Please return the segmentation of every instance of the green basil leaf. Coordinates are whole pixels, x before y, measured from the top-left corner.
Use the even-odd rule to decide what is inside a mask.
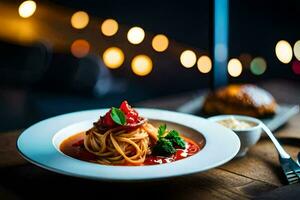
[[[158,129],[158,138],[164,137],[163,136],[165,132],[167,127],[165,123],[164,125],[160,125]]]
[[[113,107],[112,108],[111,113],[110,115],[113,121],[117,124],[121,125],[125,125],[126,123],[126,118],[124,113],[120,109]]]

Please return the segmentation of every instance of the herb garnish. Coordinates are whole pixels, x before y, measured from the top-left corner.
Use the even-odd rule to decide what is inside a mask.
[[[164,125],[160,125],[158,129],[158,137],[159,139],[162,138],[165,132],[167,127],[165,123]]]
[[[113,107],[112,107],[110,115],[113,121],[117,124],[121,125],[125,125],[126,123],[126,118],[124,112],[117,108]]]
[[[163,138],[160,138],[157,142],[155,146],[153,148],[153,152],[155,155],[164,156],[168,156],[175,153],[176,151],[176,150],[173,146],[172,142],[167,139]]]
[[[164,125],[161,125],[158,130],[158,140],[156,144],[152,149],[154,154],[160,156],[168,156],[175,153],[177,148],[185,149],[185,144],[184,140],[180,137],[179,133],[175,130],[171,130],[164,138],[163,136],[165,133],[167,128],[165,123]]]
[[[183,139],[179,136],[179,133],[175,130],[171,130],[167,135],[165,138],[170,140],[173,144],[174,145],[179,147],[183,149],[185,148],[185,143]]]

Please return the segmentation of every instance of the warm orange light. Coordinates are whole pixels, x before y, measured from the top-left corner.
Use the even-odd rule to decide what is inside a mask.
[[[131,63],[132,70],[136,75],[141,76],[145,76],[149,74],[152,71],[153,65],[152,61],[148,56],[144,55],[138,55],[134,57]]]
[[[116,21],[113,19],[107,19],[102,23],[101,28],[102,33],[106,36],[112,36],[116,34],[118,30],[118,25],[117,21]]]
[[[200,72],[205,73],[206,73],[210,72],[212,68],[212,64],[211,59],[207,56],[202,56],[198,59],[197,64],[197,66]]]
[[[111,47],[107,49],[106,49],[104,53],[103,54],[103,59],[104,63],[108,68],[113,69],[119,68],[123,63],[124,61],[124,55],[123,51],[119,48],[115,47]]]
[[[72,43],[71,48],[71,52],[75,57],[80,58],[84,57],[88,54],[90,50],[90,46],[89,42],[83,39],[79,39],[77,40],[76,40]]]
[[[89,21],[89,17],[87,13],[83,11],[77,11],[79,12],[75,12],[72,16],[71,19],[71,23],[72,27],[76,28],[77,29],[82,29],[86,27],[88,25]]]
[[[163,34],[159,34],[155,36],[152,41],[152,46],[154,50],[158,52],[162,52],[166,50],[168,48],[169,42],[168,38],[164,35]]]
[[[196,59],[196,54],[191,50],[186,50],[182,52],[180,58],[181,63],[184,67],[189,68],[193,67],[195,65],[197,58]]]
[[[139,27],[133,27],[128,31],[127,36],[127,38],[129,42],[133,44],[137,44],[141,43],[144,39],[145,35],[145,33],[143,29]]]
[[[36,3],[34,1],[28,0],[30,1],[25,1],[21,4],[20,5],[18,11],[19,11],[19,15],[24,18],[27,18],[31,16],[35,13],[36,9]]]
[[[238,77],[242,72],[242,65],[240,61],[238,59],[234,58],[232,60],[231,58],[229,62],[228,63],[228,72],[230,75],[230,76],[234,77]]]

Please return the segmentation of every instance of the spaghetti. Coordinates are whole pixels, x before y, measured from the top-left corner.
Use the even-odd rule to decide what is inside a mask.
[[[96,162],[102,164],[115,165],[127,163],[133,165],[140,165],[145,162],[146,155],[151,154],[150,145],[154,143],[157,139],[155,132],[157,132],[155,127],[148,123],[145,123],[140,126],[134,129],[130,128],[125,128],[119,127],[113,128],[101,133],[95,128],[93,128],[86,132],[86,135],[84,139],[84,145],[86,150],[93,154],[97,156]]]

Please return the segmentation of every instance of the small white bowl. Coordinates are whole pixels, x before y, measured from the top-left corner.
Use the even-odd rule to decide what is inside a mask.
[[[221,121],[226,119],[235,118],[236,120],[240,120],[254,123],[257,125],[249,128],[239,129],[232,129],[238,136],[240,140],[241,144],[240,149],[236,157],[241,157],[245,155],[250,147],[256,144],[260,138],[262,131],[261,125],[262,123],[260,120],[255,118],[241,115],[219,115],[208,118],[208,120],[215,122]]]

